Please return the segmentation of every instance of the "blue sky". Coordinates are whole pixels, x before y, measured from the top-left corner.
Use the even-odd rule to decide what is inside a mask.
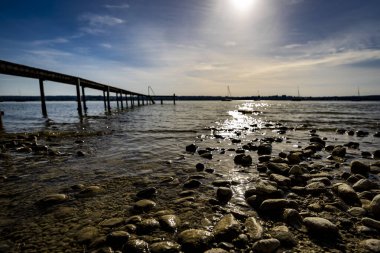
[[[228,84],[233,95],[296,95],[298,86],[302,96],[356,95],[359,87],[361,95],[380,94],[380,0],[336,0],[93,0],[89,1],[65,0],[37,0],[33,1],[0,0],[0,59],[47,69],[81,77],[137,92],[147,93],[148,86],[152,87],[156,94],[201,95],[225,95]],[[37,80],[0,75],[0,95],[39,95]],[[50,82],[46,82],[46,95],[68,95],[76,93],[74,87]],[[101,94],[97,91],[87,90],[87,94]]]

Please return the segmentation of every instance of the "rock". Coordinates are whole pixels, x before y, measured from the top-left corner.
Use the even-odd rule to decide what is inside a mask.
[[[283,186],[290,186],[291,182],[290,178],[277,174],[271,174],[270,176],[270,180],[274,181],[278,184],[276,185]]]
[[[216,239],[220,240],[231,241],[240,234],[240,225],[239,223],[232,214],[227,214],[216,224],[213,230],[214,235]]]
[[[177,231],[178,227],[180,224],[180,220],[177,215],[167,214],[169,215],[164,215],[159,218],[159,222],[160,222],[162,228],[167,231],[173,232]]]
[[[370,218],[364,217],[361,221],[363,225],[367,226],[368,227],[374,228],[378,230],[380,230],[380,221],[375,220]]]
[[[298,240],[296,238],[291,232],[287,231],[272,231],[270,233],[272,237],[280,241],[281,245],[282,246],[287,247],[289,248],[294,247],[298,244]]]
[[[244,224],[246,231],[246,232],[250,239],[254,241],[259,240],[263,237],[263,228],[257,220],[253,217],[250,217],[246,219]]]
[[[352,187],[347,184],[343,183],[338,183],[332,186],[334,190],[341,199],[346,203],[350,205],[356,205],[361,206],[361,203],[359,198],[357,194]]]
[[[351,164],[351,173],[356,174],[360,174],[364,176],[368,176],[368,174],[370,171],[370,166],[367,165],[359,161],[352,161]]]
[[[168,241],[164,241],[160,242],[157,242],[150,245],[150,249],[151,253],[179,253],[180,251],[180,245],[174,242]]]
[[[285,209],[283,213],[283,217],[286,223],[297,229],[301,227],[303,222],[303,220],[301,216],[297,210],[293,209]]]
[[[266,214],[269,213],[277,213],[282,212],[285,208],[289,207],[289,201],[285,199],[266,199],[268,200],[264,200],[260,206],[260,211]]]
[[[197,163],[196,166],[196,170],[199,171],[203,171],[205,168],[204,164],[200,163]]]
[[[378,239],[367,239],[360,242],[360,246],[366,251],[364,252],[368,252],[379,253],[380,251],[380,240]]]
[[[328,239],[332,239],[336,238],[339,234],[338,228],[333,223],[326,219],[317,217],[308,217],[304,219],[304,223],[309,233],[314,236],[318,237],[322,237]]]
[[[46,207],[62,203],[68,201],[69,198],[68,197],[66,194],[50,194],[52,195],[48,195],[38,201],[37,202],[36,204],[43,207]]]
[[[375,218],[380,219],[380,194],[379,194],[377,195],[373,198],[373,199],[370,204],[370,209],[372,212]]]
[[[82,229],[77,233],[77,240],[81,243],[89,243],[97,237],[99,233],[98,229],[94,227],[90,226]]]
[[[370,180],[366,179],[360,179],[360,180],[356,182],[353,186],[353,189],[356,191],[362,192],[363,191],[369,191],[373,189],[377,189],[378,188],[378,184]]]
[[[212,233],[209,232],[204,230],[196,229],[189,229],[184,231],[179,234],[178,239],[179,242],[182,246],[182,250],[185,252],[201,252],[205,250],[211,246],[211,242],[213,241],[213,237]]]
[[[360,145],[359,143],[355,142],[349,142],[343,145],[345,146],[352,149],[358,149]]]
[[[137,201],[134,205],[134,209],[137,211],[144,212],[148,211],[152,209],[156,206],[156,203],[154,201],[146,199],[145,199]]]
[[[266,155],[270,155],[272,152],[272,146],[269,144],[260,144],[257,149],[257,152],[259,156]]]
[[[379,160],[380,158],[380,150],[377,150],[373,152],[373,157],[374,159]]]
[[[77,197],[92,197],[100,193],[104,192],[104,189],[99,186],[97,186],[93,185],[95,186],[90,186],[86,187],[77,194]]]
[[[344,158],[346,154],[346,148],[345,148],[341,146],[337,146],[333,149],[332,153],[332,157],[333,156]]]
[[[202,184],[199,180],[193,179],[191,180],[190,180],[184,183],[183,187],[186,188],[191,189],[200,187],[201,183]]]
[[[229,252],[221,248],[212,248],[214,249],[210,249],[204,252],[205,253],[229,253]]]
[[[356,136],[359,137],[365,137],[369,135],[369,133],[367,131],[359,130],[356,132]]]
[[[360,207],[353,207],[351,208],[350,208],[347,212],[353,216],[357,217],[361,217],[365,215],[366,215],[366,210],[364,208]]]
[[[231,186],[232,182],[231,180],[216,180],[212,182],[212,185],[218,187],[227,187]]]
[[[222,203],[226,203],[232,198],[233,194],[232,190],[230,188],[224,187],[219,187],[217,190],[216,195],[217,199]]]
[[[142,234],[149,234],[151,233],[160,227],[160,223],[155,219],[153,218],[143,219],[140,223],[137,224],[137,231]]]
[[[301,162],[301,158],[302,154],[301,152],[293,152],[295,153],[291,153],[286,157],[289,163],[289,164],[293,165],[295,164],[299,164]]]
[[[116,227],[121,225],[125,223],[125,222],[124,218],[120,218],[120,217],[118,218],[112,218],[104,220],[98,224],[101,226],[104,227]]]
[[[263,239],[258,241],[253,244],[252,248],[253,252],[258,253],[272,253],[276,251],[280,246],[280,241],[276,239],[272,238],[273,239]]]
[[[313,136],[310,140],[311,143],[316,143],[322,145],[324,147],[326,144],[326,142],[319,137],[314,136],[314,138]]]
[[[132,216],[126,219],[125,222],[128,224],[136,224],[142,221],[142,217],[138,215],[133,215],[135,216]]]
[[[295,176],[304,175],[302,174],[307,173],[307,170],[303,168],[304,167],[297,165],[295,165],[291,167],[289,171],[289,174],[292,175],[297,175]]]
[[[213,154],[210,152],[206,152],[200,155],[202,158],[203,158],[211,160],[213,158]]]
[[[276,186],[267,181],[260,181],[256,186],[255,194],[263,198],[280,198],[282,195],[281,191],[278,190]]]
[[[195,153],[198,148],[199,147],[194,144],[189,144],[191,145],[186,146],[186,151],[188,152]]]
[[[239,154],[234,157],[234,162],[237,164],[244,166],[250,166],[252,163],[252,157],[249,155]]]
[[[134,253],[150,253],[150,251],[148,243],[143,240],[139,239],[131,239],[124,245],[123,250],[123,252]]]
[[[314,194],[318,194],[323,193],[327,191],[326,185],[324,183],[320,182],[313,182],[306,185],[305,190],[309,193]]]
[[[151,187],[144,189],[138,192],[136,195],[138,198],[147,199],[154,197],[157,193],[157,189],[154,187]]]
[[[376,132],[374,135],[374,137],[380,137],[380,132]]]
[[[114,231],[107,235],[106,240],[107,244],[111,246],[113,248],[119,249],[127,242],[130,237],[130,235],[128,232],[122,231]]]
[[[282,175],[287,175],[289,172],[290,168],[288,164],[284,163],[273,163],[269,162],[267,166],[269,170],[270,170],[275,173]]]

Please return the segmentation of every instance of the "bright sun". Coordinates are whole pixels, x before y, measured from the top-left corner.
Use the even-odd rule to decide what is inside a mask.
[[[241,11],[245,11],[249,9],[250,9],[250,7],[254,4],[255,0],[230,0],[232,4],[237,10]]]

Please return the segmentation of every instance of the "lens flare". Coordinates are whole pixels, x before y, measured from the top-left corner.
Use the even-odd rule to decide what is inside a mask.
[[[239,11],[246,11],[250,9],[253,5],[255,1],[256,0],[230,0],[232,4],[235,8],[236,9]]]

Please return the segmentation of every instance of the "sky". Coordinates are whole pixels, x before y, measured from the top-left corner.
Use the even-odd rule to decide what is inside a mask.
[[[34,0],[0,0],[0,59],[77,76],[139,93],[148,93],[149,85],[157,95],[206,95],[225,96],[229,85],[233,96],[297,95],[299,89],[301,96],[344,96],[357,95],[359,89],[361,95],[380,95],[380,1],[375,0],[155,0]],[[4,75],[0,75],[0,95],[39,95],[38,80]],[[75,95],[75,86],[46,81],[45,86],[45,95]],[[99,91],[87,89],[85,94],[100,95]]]

